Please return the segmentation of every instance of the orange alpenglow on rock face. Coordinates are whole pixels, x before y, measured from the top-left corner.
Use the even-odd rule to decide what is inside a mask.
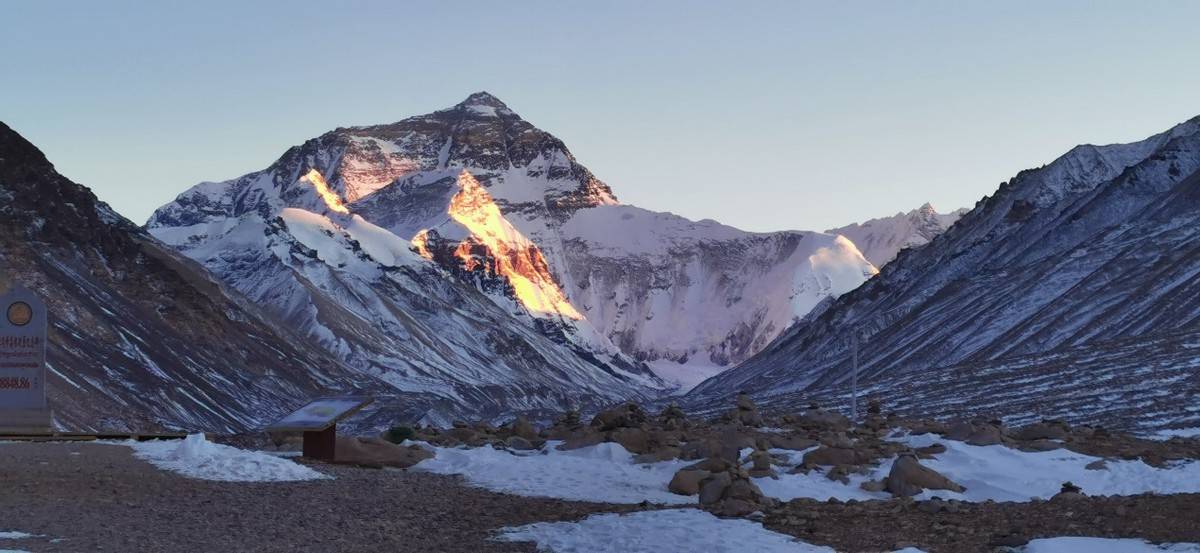
[[[328,208],[333,211],[344,214],[348,214],[349,210],[344,204],[340,196],[333,192],[319,171],[315,169],[311,169],[308,173],[299,180],[311,183]]]
[[[546,314],[554,313],[575,320],[584,318],[570,303],[551,275],[546,261],[540,250],[505,219],[489,193],[474,177],[464,170],[458,178],[459,190],[451,200],[448,214],[472,233],[471,238],[459,244],[454,253],[468,271],[476,268],[482,261],[472,252],[484,248],[494,260],[493,272],[506,278],[514,290],[517,300],[532,312]]]

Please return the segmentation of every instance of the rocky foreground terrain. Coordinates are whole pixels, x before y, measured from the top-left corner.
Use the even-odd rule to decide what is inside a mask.
[[[1051,419],[1012,429],[995,420],[964,420],[950,423],[885,415],[874,402],[860,425],[842,415],[815,407],[796,415],[766,416],[743,394],[733,409],[707,420],[690,417],[673,405],[654,415],[632,402],[603,412],[585,421],[578,412],[567,412],[551,425],[541,429],[522,417],[504,426],[458,422],[451,428],[396,428],[408,445],[394,446],[382,438],[343,438],[339,445],[340,461],[353,465],[410,467],[433,456],[430,446],[440,452],[486,448],[510,452],[515,457],[578,450],[613,442],[634,455],[633,462],[645,466],[677,461],[683,463],[666,486],[674,495],[694,497],[694,506],[723,518],[740,517],[761,522],[766,529],[841,551],[891,551],[913,546],[928,552],[1004,551],[1038,538],[1065,536],[1140,538],[1156,543],[1200,542],[1200,529],[1185,521],[1200,520],[1200,495],[1189,493],[1117,495],[1092,494],[1065,480],[1058,494],[1024,501],[968,501],[955,498],[968,487],[989,485],[985,482],[959,483],[929,467],[956,442],[972,446],[999,446],[1001,452],[1059,452],[1095,457],[1087,471],[1118,470],[1116,464],[1135,460],[1161,470],[1200,460],[1200,439],[1176,437],[1169,440],[1149,440],[1095,426],[1073,426]],[[785,502],[769,496],[758,484],[790,474],[814,475],[877,494],[866,500],[797,498]],[[254,435],[229,438],[247,446],[296,448],[294,437]],[[911,447],[896,436],[933,436],[928,446]],[[891,465],[882,478],[864,477],[887,462]],[[646,500],[635,509],[655,509],[665,507]]]

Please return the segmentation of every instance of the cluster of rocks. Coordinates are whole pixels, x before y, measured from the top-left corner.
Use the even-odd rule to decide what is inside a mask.
[[[948,423],[928,420],[904,420],[883,413],[879,402],[870,402],[864,420],[857,425],[843,415],[811,405],[805,412],[774,417],[762,414],[747,394],[737,395],[734,408],[711,420],[694,419],[673,403],[654,415],[632,402],[599,412],[586,421],[579,411],[566,411],[550,425],[540,429],[522,416],[499,427],[488,424],[456,422],[450,429],[414,428],[413,438],[442,446],[490,447],[519,451],[543,448],[550,439],[559,442],[557,449],[568,450],[614,442],[633,454],[635,463],[650,463],[672,460],[694,461],[675,473],[667,488],[673,493],[697,497],[701,507],[721,516],[746,516],[776,508],[778,501],[763,495],[753,478],[776,478],[781,473],[821,473],[827,478],[850,485],[852,476],[871,474],[884,460],[895,459],[886,478],[861,482],[861,488],[905,499],[926,490],[965,491],[965,487],[920,462],[937,457],[948,449],[942,442],[915,448],[893,440],[895,433],[932,434],[977,446],[1000,445],[1026,451],[1044,451],[1063,448],[1107,458],[1145,457],[1151,463],[1183,458],[1200,458],[1200,447],[1169,447],[1092,427],[1072,427],[1060,421],[1047,420],[1012,430],[997,420],[978,419]],[[418,462],[420,448],[411,448],[399,463]],[[1082,490],[1065,487],[1060,499],[1083,497]],[[778,455],[778,450],[805,451],[798,465],[790,455]],[[377,441],[359,441],[354,449],[381,447]],[[1104,460],[1088,466],[1091,470],[1106,470]]]

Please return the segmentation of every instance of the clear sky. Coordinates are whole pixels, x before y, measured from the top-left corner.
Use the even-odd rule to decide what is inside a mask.
[[[42,148],[63,174],[86,185],[136,223],[196,181],[228,179],[266,166],[290,146],[335,127],[390,122],[455,104],[475,90],[491,91],[529,121],[556,135],[625,202],[754,230],[821,229],[932,203],[942,211],[973,204],[1019,170],[1048,162],[1075,144],[1138,140],[1200,113],[1200,3],[1194,2],[667,2],[163,2],[24,2],[6,1],[0,17],[0,118]]]

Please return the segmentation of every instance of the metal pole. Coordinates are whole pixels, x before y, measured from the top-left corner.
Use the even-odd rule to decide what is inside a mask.
[[[851,420],[857,423],[857,385],[859,366],[859,341],[857,329],[855,329],[852,335],[853,364],[851,385],[852,389],[851,406]]]

